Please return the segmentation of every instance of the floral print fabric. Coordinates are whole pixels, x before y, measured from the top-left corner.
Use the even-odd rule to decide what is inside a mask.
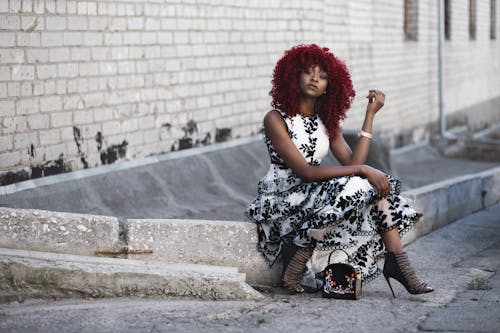
[[[380,274],[375,260],[383,254],[384,246],[378,234],[396,227],[401,235],[415,223],[419,216],[400,195],[400,181],[387,174],[392,188],[390,195],[385,200],[378,200],[376,191],[366,179],[358,176],[345,176],[317,182],[304,182],[285,165],[268,138],[264,136],[271,162],[268,172],[258,183],[258,195],[245,211],[245,215],[257,224],[259,240],[257,249],[273,264],[279,256],[283,241],[292,242],[299,246],[312,246],[316,243],[316,250],[307,265],[304,284],[313,285],[322,278],[316,275],[327,265],[326,259],[332,250],[343,249],[349,254],[349,260],[361,266],[364,283]],[[310,165],[319,165],[329,150],[329,141],[326,129],[318,115],[309,117],[301,115],[290,117],[279,111],[287,126],[289,135],[296,147]],[[332,262],[339,261],[334,253]]]

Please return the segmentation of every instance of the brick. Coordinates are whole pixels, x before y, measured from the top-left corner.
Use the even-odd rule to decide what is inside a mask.
[[[22,99],[17,101],[16,104],[16,114],[19,115],[31,114],[39,112],[39,100],[35,98],[31,98],[33,99]]]
[[[21,21],[19,16],[9,15],[1,15],[0,18],[0,30],[20,30],[21,26]]]
[[[59,17],[61,16],[47,16],[45,17],[45,21],[46,29],[49,30],[61,31],[67,29],[67,20],[65,16]]]
[[[84,96],[84,100],[86,108],[87,107],[97,107],[102,105],[104,101],[103,94],[99,92],[99,93],[88,94]]]
[[[58,64],[57,69],[58,67],[58,76],[61,77],[77,77],[78,75],[78,64],[74,63],[60,63],[62,64]]]
[[[92,124],[94,121],[93,114],[92,110],[83,110],[81,111],[76,111],[73,113],[74,123],[75,124],[79,125],[84,124]]]
[[[56,13],[61,14],[66,14],[67,10],[67,1],[56,1]]]
[[[57,65],[36,65],[36,70],[37,78],[42,80],[50,78],[55,78],[57,75]],[[50,52],[49,54],[49,59],[50,57]]]
[[[143,132],[144,143],[150,143],[159,142],[160,140],[160,134],[158,130],[156,129],[152,130],[148,130],[144,131]]]
[[[71,55],[71,60],[74,61],[89,61],[91,58],[91,49],[89,48],[75,47],[73,49],[72,47],[70,51]]]
[[[44,146],[49,145],[56,144],[61,142],[61,130],[59,129],[52,129],[50,130],[43,130],[39,132],[40,145]]]
[[[103,35],[102,33],[90,32],[85,32],[83,35],[83,44],[89,46],[98,46],[103,44]]]
[[[65,144],[55,144],[57,145],[52,145],[44,148],[43,151],[44,156],[46,161],[50,161],[59,159],[62,154],[62,157],[67,156],[67,148]]]
[[[54,127],[59,127],[68,126],[72,124],[72,113],[70,112],[64,111],[66,112],[52,113],[50,114],[51,126]]]
[[[84,31],[88,29],[89,28],[87,16],[69,16],[68,19],[67,26],[68,30],[73,30]]]
[[[20,83],[18,82],[10,82],[7,84],[8,96],[11,97],[18,97],[20,94]]]
[[[19,81],[24,80],[33,80],[35,77],[35,66],[31,65],[16,65],[12,67],[11,78],[13,80]]]
[[[101,32],[107,29],[108,29],[109,22],[107,17],[89,17],[89,28],[92,30],[96,31]]]
[[[104,44],[107,45],[121,45],[122,43],[122,34],[120,33],[105,33],[104,36]]]
[[[63,42],[63,33],[61,32],[47,32],[43,31],[41,34],[41,46],[44,47],[48,47],[61,46]]]
[[[27,133],[15,134],[14,137],[14,149],[22,149],[27,148],[32,144],[36,146],[38,145],[38,136],[36,132],[34,133]]]
[[[13,145],[13,136],[11,135],[2,135],[4,136],[0,136],[0,153],[5,152],[12,149]]]
[[[33,11],[37,14],[43,14],[45,10],[45,5],[44,0],[34,0],[33,5]]]
[[[146,45],[157,44],[157,40],[158,40],[156,32],[143,32],[139,35],[141,36],[140,41],[141,44]]]
[[[35,130],[40,129],[48,129],[49,127],[49,116],[46,114],[38,114],[34,115],[31,115],[27,116],[28,127]]]
[[[16,111],[15,102],[11,100],[3,100],[5,101],[0,101],[0,115],[4,117],[5,116],[12,116],[16,114]]]
[[[76,14],[77,12],[77,2],[75,1],[66,1],[66,10],[67,14]]]
[[[0,49],[0,63],[5,64],[19,64],[24,62],[24,54],[23,50],[19,49]]]
[[[50,48],[49,51],[49,58],[50,62],[60,62],[69,61],[70,59],[70,49],[65,47],[61,47],[57,48]]]
[[[48,62],[49,58],[49,50],[45,49],[28,49],[27,51],[26,49],[26,54],[27,62],[30,63],[39,63],[39,62],[43,63]]]
[[[46,12],[49,13],[55,14],[56,12],[56,0],[46,0],[45,5]]]
[[[49,81],[45,81],[45,94],[47,95],[51,95],[55,94],[57,89],[56,86],[56,82],[55,80],[51,80]]]
[[[142,30],[144,27],[144,19],[141,17],[131,17],[127,18],[127,29],[132,30]]]
[[[14,152],[9,152],[0,154],[0,168],[6,168],[16,166],[19,164],[20,160],[20,154],[19,150]]]
[[[63,35],[63,45],[74,46],[81,45],[84,41],[82,32],[64,32]]]
[[[109,108],[97,108],[93,110],[94,116],[94,120],[99,123],[109,120],[113,119],[113,110]]]
[[[47,97],[41,97],[40,100],[40,111],[44,112],[61,110],[62,104],[62,98],[59,96],[49,96]]]
[[[102,124],[102,130],[104,135],[110,135],[117,134],[121,132],[121,125],[119,121],[109,121],[111,122],[106,122]]]
[[[109,23],[109,30],[114,31],[125,31],[127,28],[127,21],[125,18],[121,17],[115,17],[111,19]]]
[[[13,32],[5,32],[1,31],[0,34],[0,36],[1,46],[4,47],[16,46],[16,34]]]
[[[5,83],[0,83],[0,98],[4,98],[7,97],[7,84]]]
[[[9,81],[11,77],[11,71],[10,66],[0,66],[0,81]]]

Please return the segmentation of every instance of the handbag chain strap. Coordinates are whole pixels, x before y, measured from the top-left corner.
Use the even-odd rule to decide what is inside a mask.
[[[330,264],[330,260],[332,255],[335,251],[341,251],[345,253],[347,257],[347,261],[350,262],[348,253],[345,250],[341,249],[336,249],[330,252],[332,253],[329,254],[328,261],[328,265]]]

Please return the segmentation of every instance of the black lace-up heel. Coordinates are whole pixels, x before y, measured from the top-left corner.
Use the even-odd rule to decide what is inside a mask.
[[[394,291],[388,278],[393,278],[403,285],[410,294],[419,294],[432,292],[434,290],[424,282],[418,279],[415,272],[411,266],[406,252],[401,252],[397,253],[393,252],[386,252],[384,265],[383,274],[390,288],[394,298],[396,298]]]
[[[282,252],[283,260],[282,280],[284,287],[293,292],[298,293],[302,293],[306,290],[300,285],[300,283],[302,276],[306,263],[313,253],[314,248],[310,247],[299,247],[293,244],[283,244]]]

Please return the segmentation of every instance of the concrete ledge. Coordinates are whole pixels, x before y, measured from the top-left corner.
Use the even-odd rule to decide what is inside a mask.
[[[487,207],[495,204],[500,202],[500,167],[488,170],[478,174],[482,181],[483,195],[483,207]]]
[[[0,249],[0,289],[5,291],[14,290],[29,291],[38,295],[89,295],[95,297],[128,296],[182,296],[206,299],[249,299],[258,300],[264,297],[245,283],[245,275],[237,272],[236,268],[187,264],[163,264],[156,262],[145,262],[134,260],[90,257],[5,249]]]
[[[117,218],[111,217],[46,211],[25,209],[15,209],[0,207],[0,247],[16,249],[27,249],[39,251],[85,255],[94,255],[97,248],[113,248],[117,245],[119,236],[119,224]]]
[[[254,284],[275,285],[279,283],[279,264],[270,269],[268,263],[258,251],[256,245],[258,241],[256,227],[253,223],[245,222],[163,219],[131,220],[126,221],[127,235],[127,243],[130,248],[153,249],[153,254],[139,255],[129,255],[129,258],[145,260],[159,260],[167,262],[185,262],[238,267],[238,270],[246,274],[247,282]]]

